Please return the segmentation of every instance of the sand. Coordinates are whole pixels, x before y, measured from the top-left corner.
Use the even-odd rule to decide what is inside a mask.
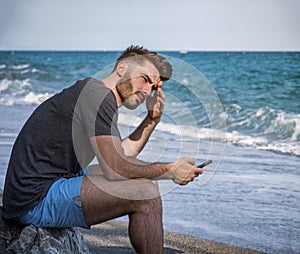
[[[128,253],[135,253],[135,252],[130,243],[127,231],[128,226],[126,222],[116,221],[118,220],[113,220],[98,225],[92,226],[90,230],[84,229],[80,229],[83,235],[85,243],[86,243],[91,253],[113,253],[117,254]],[[259,253],[259,252],[252,250],[230,246],[220,243],[198,239],[193,237],[169,232],[164,232],[165,245],[165,253],[168,254],[182,253],[217,254],[250,254]],[[0,190],[0,205],[2,205],[2,190]]]
[[[85,241],[88,246],[91,253],[135,253],[130,243],[127,231],[127,223],[114,220],[94,226],[90,230],[80,229],[84,236]],[[234,254],[241,254],[260,253],[252,250],[230,246],[223,244],[199,239],[192,237],[179,234],[175,234],[170,232],[165,232],[165,253],[193,253],[206,254],[210,253],[217,254],[223,254],[227,253]]]

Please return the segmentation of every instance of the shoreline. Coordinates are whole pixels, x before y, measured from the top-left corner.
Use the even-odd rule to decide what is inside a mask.
[[[79,229],[83,235],[84,241],[88,247],[91,253],[109,253],[111,254],[136,253],[131,245],[127,231],[128,223],[115,220],[112,220],[93,226],[89,229]],[[183,253],[188,253],[195,254],[193,253],[206,254],[223,254],[227,253],[234,254],[248,254],[263,253],[258,251],[228,245],[216,242],[204,240],[190,236],[168,232],[164,232],[164,253],[168,254]],[[2,205],[2,198],[3,190],[0,188],[0,205]]]
[[[113,220],[97,225],[91,227],[91,229],[80,229],[81,233],[83,234],[84,240],[88,247],[91,253],[109,253],[113,254],[126,253],[135,253],[130,243],[127,231],[128,223],[114,220]],[[199,239],[194,237],[168,232],[164,232],[164,253],[168,254],[183,253],[192,254],[196,253],[203,254],[223,254],[227,253],[234,254],[247,254],[264,253],[257,251],[228,245],[221,243]]]

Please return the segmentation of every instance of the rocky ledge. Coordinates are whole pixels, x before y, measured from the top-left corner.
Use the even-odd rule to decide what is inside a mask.
[[[88,254],[90,253],[88,248],[84,242],[82,233],[76,228],[65,228],[61,229],[55,228],[38,228],[32,225],[25,226],[14,220],[6,220],[1,215],[0,220],[0,253],[13,253],[20,254],[26,253],[35,254],[46,253],[52,254],[62,253],[69,254],[69,253],[76,254]]]
[[[120,221],[110,221],[94,226],[90,230],[75,228],[37,228],[32,225],[25,226],[14,220],[6,220],[0,215],[0,253],[35,254],[39,253],[56,254],[78,254],[93,253],[130,254],[135,253],[130,243],[128,235],[128,224]],[[262,252],[227,245],[220,243],[213,242],[173,233],[165,232],[165,244],[164,253],[169,254],[176,254],[181,253],[192,254],[196,253],[203,254],[257,254]],[[0,207],[2,204],[2,191],[0,188]]]

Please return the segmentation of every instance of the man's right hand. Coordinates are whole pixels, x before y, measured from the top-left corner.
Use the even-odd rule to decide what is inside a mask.
[[[194,180],[194,178],[203,173],[203,169],[195,167],[194,165],[196,161],[194,158],[186,157],[182,157],[175,162],[171,168],[170,171],[172,175],[172,180],[176,183],[181,185],[185,185]]]

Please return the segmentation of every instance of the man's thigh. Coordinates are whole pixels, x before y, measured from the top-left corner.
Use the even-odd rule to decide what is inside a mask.
[[[80,199],[87,224],[90,225],[97,224],[111,219],[130,214],[135,212],[138,206],[146,206],[155,200],[160,200],[160,197],[157,185],[148,179],[141,179],[137,180],[133,179],[118,181],[109,181],[103,175],[91,174],[84,177],[82,182],[82,186],[80,195]]]

